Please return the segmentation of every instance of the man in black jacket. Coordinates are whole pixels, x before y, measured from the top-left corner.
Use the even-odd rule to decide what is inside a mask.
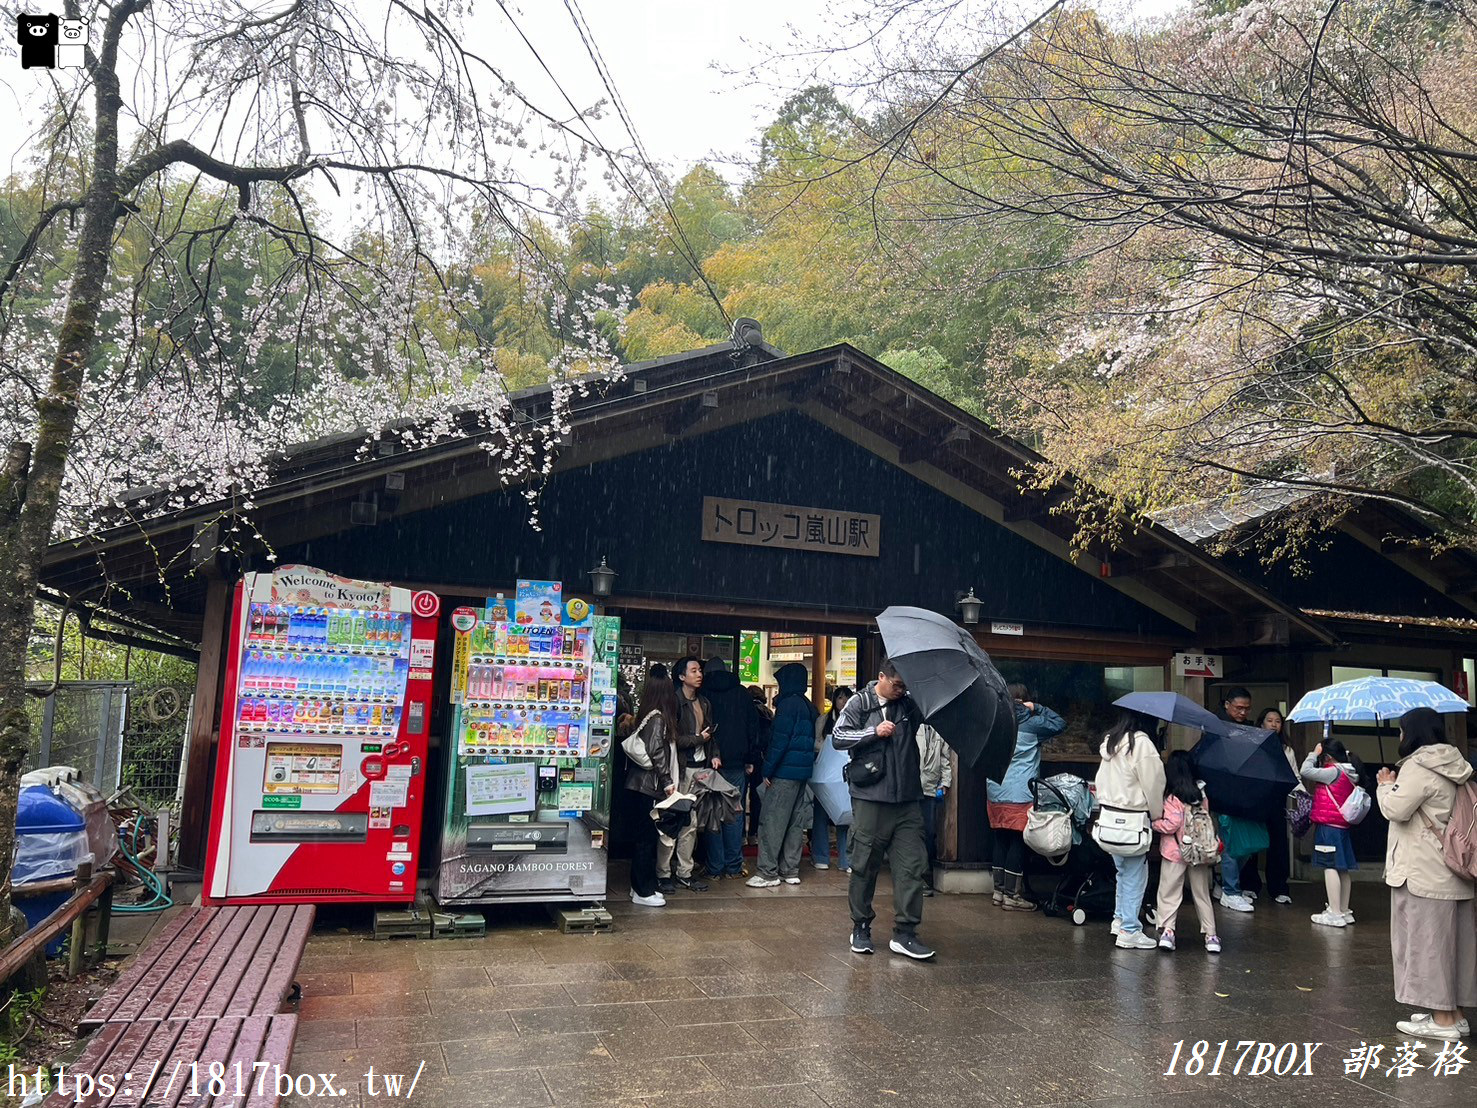
[[[857,954],[874,954],[871,926],[875,913],[871,904],[884,856],[889,854],[894,887],[895,923],[889,950],[919,960],[931,959],[936,952],[917,939],[916,929],[921,920],[927,853],[921,804],[920,761],[916,735],[923,717],[891,662],[884,662],[877,680],[847,701],[831,735],[836,748],[852,753],[847,776],[854,809],[850,837],[851,876],[848,895],[853,926],[850,949]]]
[[[704,664],[703,690],[712,710],[714,763],[723,777],[743,795],[746,776],[755,762],[759,730],[759,715],[753,701],[721,658],[714,657]],[[705,836],[706,862],[710,877],[732,879],[748,876],[742,859],[743,821],[741,813],[739,818],[723,826],[722,831],[708,832]]]

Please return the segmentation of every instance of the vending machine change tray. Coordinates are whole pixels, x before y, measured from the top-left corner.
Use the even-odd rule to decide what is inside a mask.
[[[367,841],[368,814],[364,812],[331,812],[309,811],[258,810],[253,812],[250,830],[251,842],[314,843],[362,843]]]
[[[513,852],[565,854],[568,850],[569,824],[561,821],[556,823],[470,824],[466,831],[466,848],[469,853]]]

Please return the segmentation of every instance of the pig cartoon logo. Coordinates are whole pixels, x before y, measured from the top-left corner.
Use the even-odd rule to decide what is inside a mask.
[[[56,67],[63,69],[82,69],[85,65],[88,20],[82,19],[64,19],[60,21],[59,40],[56,51]]]
[[[21,68],[54,68],[57,63],[57,49],[60,38],[60,18],[55,15],[35,15],[20,12],[17,17],[17,40],[21,47]]]

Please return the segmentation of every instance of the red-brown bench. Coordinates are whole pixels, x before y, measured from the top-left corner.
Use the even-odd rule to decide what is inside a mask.
[[[315,910],[311,905],[262,905],[186,909],[140,952],[132,963],[79,1022],[79,1031],[94,1029],[107,1023],[277,1014],[294,990],[298,967],[312,929]]]
[[[63,1070],[57,1086],[41,1108],[208,1108],[275,1108],[290,1090],[289,1062],[298,1022],[294,1014],[207,1018],[150,1020],[105,1023],[88,1043],[79,1061]]]

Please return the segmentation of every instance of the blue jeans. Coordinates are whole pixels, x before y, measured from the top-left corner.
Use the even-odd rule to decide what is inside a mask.
[[[1114,856],[1114,862],[1117,873],[1115,915],[1120,922],[1121,933],[1130,934],[1142,931],[1140,912],[1147,888],[1148,870],[1148,858],[1146,854],[1130,857]]]
[[[742,869],[743,861],[744,820],[742,814],[737,819],[723,825],[719,831],[704,833],[706,857],[709,873],[715,876],[723,874],[739,875]],[[745,776],[742,763],[731,770],[726,762],[719,774],[742,793],[745,783]]]
[[[824,806],[818,800],[813,803],[813,820],[810,841],[812,862],[829,864],[830,852],[830,829],[833,825]],[[840,824],[835,824],[839,868],[843,870],[850,868],[848,856],[848,826]]]
[[[1246,859],[1224,855],[1221,860],[1221,883],[1223,895],[1228,896],[1241,895],[1241,871]]]

